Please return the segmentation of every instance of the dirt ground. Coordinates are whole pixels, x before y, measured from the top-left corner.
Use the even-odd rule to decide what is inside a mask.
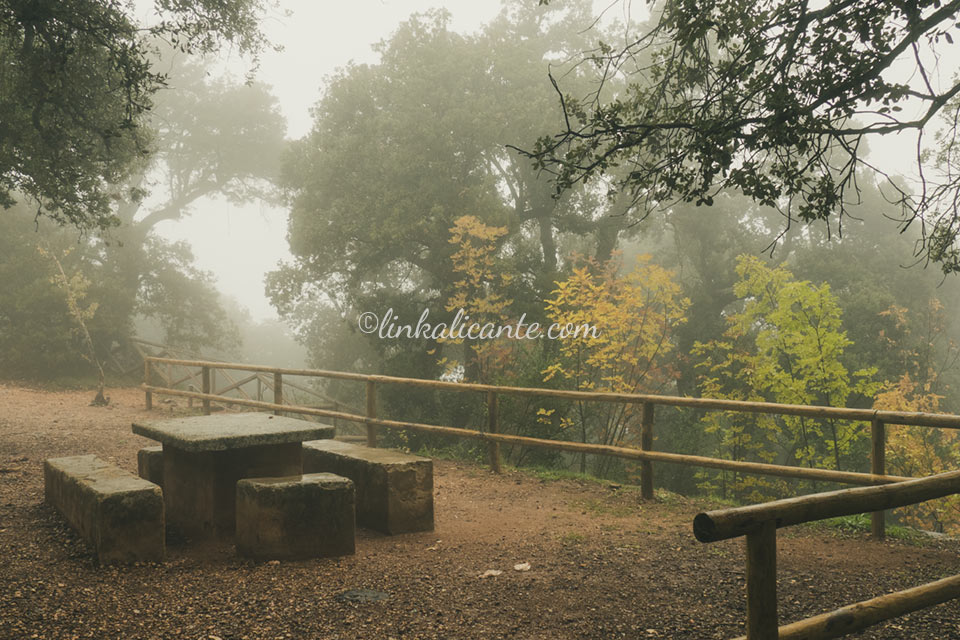
[[[237,557],[231,546],[197,546],[183,540],[170,543],[166,563],[116,567],[99,567],[78,539],[43,500],[42,462],[47,457],[94,453],[135,472],[137,449],[153,443],[130,432],[130,422],[145,417],[142,394],[132,389],[111,389],[108,408],[89,407],[91,392],[46,392],[0,385],[0,638],[66,640],[72,638],[230,640],[246,639],[533,638],[732,638],[742,633],[745,613],[742,540],[703,545],[692,536],[692,517],[712,505],[668,495],[654,503],[642,503],[636,490],[595,483],[545,481],[519,471],[497,476],[478,466],[439,461],[435,464],[435,532],[391,537],[360,530],[356,555],[346,558],[260,564]],[[806,526],[779,531],[779,610],[782,623],[960,572],[959,544],[949,541],[879,543],[862,536],[843,537]],[[960,640],[960,603],[954,602],[891,621],[851,638]],[[357,588],[390,594],[385,600],[358,603],[337,596]],[[175,411],[175,405],[155,401],[154,417]],[[490,568],[502,571],[497,577],[479,577]],[[513,569],[518,563],[530,563],[528,572]]]

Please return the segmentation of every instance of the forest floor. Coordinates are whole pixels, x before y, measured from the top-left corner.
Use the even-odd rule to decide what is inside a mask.
[[[111,389],[109,407],[90,407],[91,391],[50,392],[0,385],[0,638],[66,640],[71,638],[229,640],[241,639],[452,638],[732,638],[742,633],[745,614],[743,540],[701,545],[691,534],[694,514],[716,505],[665,494],[655,503],[644,503],[635,489],[598,482],[542,479],[520,470],[494,475],[482,467],[446,461],[435,462],[435,532],[389,537],[360,529],[355,556],[294,562],[253,562],[237,557],[231,545],[197,546],[182,540],[169,543],[166,563],[100,567],[55,511],[43,503],[43,459],[92,452],[135,473],[137,449],[153,443],[130,432],[131,421],[146,417],[142,394],[134,389]],[[861,534],[843,535],[819,528],[795,527],[778,532],[779,611],[783,623],[960,572],[960,543],[949,540],[876,542]],[[960,639],[960,601],[902,617],[852,637],[882,639]],[[381,601],[355,602],[339,596],[357,588],[390,594]],[[155,400],[154,417],[183,411],[183,407]],[[499,576],[481,577],[489,569],[503,571]],[[527,572],[513,569],[519,563],[530,563]]]

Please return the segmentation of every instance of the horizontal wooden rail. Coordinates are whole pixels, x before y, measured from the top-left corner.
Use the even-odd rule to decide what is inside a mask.
[[[370,425],[455,436],[472,439],[565,451],[620,457],[626,459],[655,461],[729,470],[752,474],[767,475],[871,486],[901,482],[910,478],[895,476],[848,472],[726,460],[701,456],[653,451],[614,446],[535,438],[496,433],[481,432],[467,429],[382,419],[336,411],[234,398],[226,398],[214,395],[143,385],[143,391],[155,394],[164,394],[252,407],[266,410],[334,418]]]
[[[862,421],[880,420],[885,423],[960,429],[960,416],[954,415],[860,409],[688,397],[622,393],[575,391],[465,383],[310,369],[300,369],[199,360],[186,360],[148,356],[147,360],[185,366],[207,367],[290,375],[322,377],[327,378],[402,385],[453,391],[491,392],[519,396],[549,397],[608,402],[643,403],[714,410],[777,414]]]
[[[698,514],[694,520],[694,534],[700,542],[712,542],[749,534],[758,529],[764,522],[774,521],[778,528],[819,520],[901,507],[942,497],[960,492],[960,469],[924,478],[907,480],[893,484],[835,491],[790,498],[753,505],[719,510]]]
[[[824,640],[838,637],[859,631],[889,619],[943,603],[960,596],[960,574],[906,590],[881,596],[837,609],[833,611],[779,627],[777,640]],[[746,640],[746,636],[742,636],[739,640]]]
[[[925,585],[875,598],[783,626],[778,626],[776,564],[776,529],[806,522],[905,506],[960,493],[960,471],[953,471],[882,486],[841,490],[698,514],[693,523],[695,537],[702,542],[712,542],[746,535],[747,540],[746,569],[747,582],[746,635],[736,640],[824,640],[854,633],[883,621],[960,597],[960,576],[950,577]]]
[[[231,384],[216,391],[213,395],[222,395],[235,389],[239,391],[243,392],[241,388],[244,385],[257,379],[257,374],[253,374],[240,380],[233,380],[230,376],[223,372],[229,383]]]

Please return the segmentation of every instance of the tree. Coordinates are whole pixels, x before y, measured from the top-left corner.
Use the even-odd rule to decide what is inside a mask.
[[[83,345],[83,357],[95,367],[98,375],[97,393],[91,404],[97,406],[106,406],[110,400],[104,396],[105,377],[103,367],[86,322],[93,318],[99,305],[95,302],[83,305],[91,282],[79,271],[68,276],[59,257],[39,245],[37,249],[41,255],[51,260],[56,268],[50,281],[63,293],[67,305],[67,309]]]
[[[885,185],[904,227],[916,221],[922,231],[926,255],[948,272],[960,270],[960,251],[955,243],[960,227],[960,181],[957,177],[957,130],[960,84],[956,77],[942,87],[934,72],[939,60],[948,58],[960,0],[904,3],[894,0],[836,0],[814,8],[805,0],[679,2],[667,0],[642,34],[617,47],[601,42],[584,57],[598,72],[598,88],[585,94],[565,89],[560,96],[566,123],[556,136],[542,137],[529,153],[539,166],[555,172],[559,191],[617,169],[622,172],[615,186],[643,202],[648,211],[674,201],[711,205],[721,189],[736,190],[764,205],[779,207],[787,222],[825,220],[837,225],[859,194],[859,170],[872,167],[864,156],[867,139],[905,131],[918,132],[917,162],[921,181],[914,195],[896,180]],[[940,114],[946,123],[932,167],[920,149],[923,135],[932,131]],[[621,77],[630,78],[627,88],[606,98],[600,88]],[[891,70],[894,63],[914,67],[902,73]]]
[[[188,245],[163,241],[153,232],[158,224],[180,220],[201,198],[220,197],[234,204],[256,199],[275,201],[274,182],[284,144],[285,122],[268,87],[258,82],[242,83],[210,76],[209,66],[160,43],[154,48],[161,59],[151,58],[152,65],[166,69],[166,87],[154,94],[150,114],[141,116],[140,125],[148,134],[152,153],[127,166],[122,183],[110,185],[110,217],[119,224],[116,228],[79,234],[59,229],[41,219],[31,222],[23,203],[5,213],[5,239],[15,243],[0,257],[13,263],[24,258],[17,242],[36,247],[39,235],[62,250],[72,244],[76,249],[64,266],[70,272],[78,270],[92,281],[87,296],[100,306],[90,326],[100,359],[107,356],[112,345],[123,342],[133,332],[135,320],[170,344],[194,350],[226,348],[237,340],[237,334],[220,305],[211,275],[196,268]],[[43,301],[49,292],[36,280],[38,268],[28,259],[24,272],[0,283],[5,299],[15,300],[14,312],[0,318],[0,332],[10,327],[5,344],[13,351],[4,364],[10,375],[48,375],[79,355],[57,326],[44,336],[32,335],[32,327],[41,321],[44,305],[31,305],[26,299],[37,295]],[[63,350],[61,366],[32,366],[27,356],[31,343],[18,337],[30,334],[34,350]]]
[[[909,311],[903,307],[893,306],[882,314],[889,323],[888,328],[880,333],[880,341],[890,348],[901,362],[899,379],[886,381],[874,401],[874,408],[881,410],[936,413],[944,409],[942,402],[948,387],[946,374],[957,369],[960,349],[946,334],[946,320],[940,300],[931,299],[925,307]],[[887,442],[887,468],[889,473],[911,477],[924,477],[957,468],[960,463],[960,437],[955,430],[906,425],[889,427]],[[908,523],[933,530],[956,532],[960,527],[960,497],[954,495],[940,500],[930,501],[907,507],[900,511],[900,516]]]
[[[721,339],[727,327],[724,311],[738,300],[734,287],[739,278],[736,269],[738,255],[756,254],[769,248],[778,236],[776,211],[756,206],[748,198],[725,192],[715,199],[709,224],[703,223],[702,210],[690,204],[673,206],[658,221],[648,221],[643,238],[646,242],[637,251],[654,253],[661,264],[675,271],[690,305],[687,311],[687,322],[677,328],[676,337],[678,352],[689,355],[695,343]],[[677,384],[679,393],[695,395],[698,375],[692,359],[684,358],[678,362],[679,374]],[[781,246],[776,254],[785,258],[790,255],[789,247]],[[662,222],[662,232],[655,226],[653,222]],[[792,235],[785,239],[786,244],[794,239]]]
[[[110,280],[119,285],[116,296],[122,309],[116,314],[121,317],[132,301],[132,315],[147,319],[160,329],[162,343],[198,353],[232,348],[241,341],[237,326],[231,320],[223,307],[212,275],[194,266],[194,257],[189,247],[183,242],[172,243],[152,236],[143,247],[142,259],[135,274],[136,286],[133,290],[125,288],[129,283],[127,274],[117,274],[115,263],[109,262],[105,265]],[[129,335],[125,332],[117,336],[118,340]],[[113,247],[104,247],[108,253]]]
[[[850,374],[844,363],[844,350],[851,344],[842,328],[842,313],[828,285],[796,280],[784,266],[770,268],[757,257],[741,256],[737,264],[736,295],[743,300],[742,309],[728,317],[728,328],[723,339],[695,345],[694,354],[700,357],[701,389],[705,397],[829,406],[847,406],[851,399],[872,397],[879,386],[871,380],[876,371],[868,368]],[[720,457],[794,463],[812,467],[828,466],[841,470],[854,445],[864,436],[862,425],[833,419],[818,420],[805,417],[712,412],[703,419],[708,433],[715,434]],[[772,486],[766,480],[734,476],[731,488],[737,494],[753,501],[763,498]],[[719,479],[726,484],[726,472]]]
[[[891,234],[886,220],[875,214],[882,209],[884,201],[879,189],[873,184],[864,184],[863,203],[850,209],[850,215],[844,223],[843,237],[831,237],[824,225],[809,226],[790,234],[786,253],[778,251],[777,257],[788,262],[792,272],[802,279],[828,283],[843,312],[843,326],[852,343],[845,352],[850,369],[877,367],[879,380],[898,380],[906,370],[906,361],[890,343],[876,339],[878,335],[894,336],[900,334],[887,311],[893,306],[919,311],[927,308],[930,300],[935,297],[941,301],[946,319],[943,328],[943,335],[956,337],[958,328],[951,318],[956,317],[960,300],[954,287],[945,285],[943,273],[909,267],[917,262],[913,255],[920,234],[915,229],[901,234]]]
[[[630,271],[621,276],[616,260],[601,265],[594,263],[576,268],[568,278],[557,283],[552,297],[547,302],[547,318],[569,333],[558,340],[557,357],[543,372],[545,383],[557,377],[563,386],[579,391],[607,391],[623,393],[660,393],[676,379],[676,372],[670,357],[674,347],[676,329],[686,321],[685,312],[689,305],[672,273],[651,262],[651,256],[641,256]],[[635,426],[639,404],[587,403],[580,401],[575,404],[573,417],[562,417],[570,427],[578,426],[582,443],[590,441],[608,445],[620,445],[625,441],[634,440],[639,433]],[[586,470],[586,458],[584,454],[581,458],[581,473]],[[602,473],[609,459],[603,459],[598,470]]]
[[[291,189],[290,246],[295,260],[272,274],[267,285],[275,305],[284,312],[295,313],[296,305],[327,296],[342,314],[392,307],[401,318],[416,316],[427,306],[436,320],[454,288],[448,232],[463,215],[473,216],[486,225],[508,229],[499,246],[514,278],[502,297],[528,304],[537,315],[563,269],[564,243],[571,237],[588,238],[591,252],[608,255],[615,243],[623,218],[597,222],[609,208],[587,190],[571,192],[558,200],[525,159],[505,147],[508,142],[535,141],[552,100],[552,89],[542,76],[545,68],[566,50],[577,50],[586,42],[578,32],[590,6],[583,0],[540,9],[520,0],[510,0],[499,17],[475,36],[461,35],[448,30],[449,15],[440,11],[413,17],[377,47],[379,64],[349,66],[333,76],[316,108],[314,130],[295,145],[285,164],[286,185]],[[399,347],[378,341],[378,349],[394,351]]]
[[[169,49],[160,64],[168,71],[167,87],[157,93],[147,124],[151,128],[154,153],[136,164],[122,190],[133,195],[114,199],[115,215],[121,226],[104,234],[103,259],[112,283],[125,295],[115,312],[129,317],[136,313],[163,315],[166,338],[185,347],[198,348],[197,340],[218,335],[211,325],[225,317],[213,293],[209,276],[201,276],[193,266],[187,247],[168,244],[157,238],[154,229],[161,223],[171,223],[191,213],[193,206],[204,198],[220,197],[233,205],[256,200],[277,202],[274,185],[285,143],[285,121],[268,87],[258,82],[242,84],[210,75],[208,66]],[[173,327],[177,322],[186,322],[178,329]]]
[[[131,173],[125,190],[135,196],[119,200],[116,217],[132,231],[119,233],[120,240],[141,242],[158,223],[178,220],[191,212],[190,205],[205,197],[220,197],[235,205],[257,200],[273,203],[280,201],[274,185],[279,175],[281,156],[286,147],[285,134],[286,122],[269,86],[256,81],[239,82],[229,77],[214,77],[208,64],[164,46],[153,64],[166,70],[166,86],[154,95],[153,106],[144,124],[152,131],[152,154],[146,161],[139,163]]]
[[[192,3],[156,0],[157,23],[143,26],[136,21],[134,3],[103,0],[65,0],[39,3],[33,0],[1,0],[0,5],[0,165],[0,204],[7,208],[23,197],[35,206],[37,214],[84,229],[116,226],[113,205],[117,185],[123,182],[149,148],[150,134],[144,120],[152,105],[152,97],[166,80],[151,64],[152,38],[164,39],[182,50],[208,52],[227,41],[243,53],[256,55],[267,43],[258,26],[258,19],[272,2],[265,0],[199,0]]]
[[[441,291],[453,249],[447,238],[455,219],[467,213],[494,222],[503,210],[493,179],[479,168],[483,163],[473,124],[478,116],[468,104],[476,89],[465,84],[457,61],[464,62],[464,37],[447,30],[445,13],[416,17],[401,26],[391,40],[376,47],[382,58],[378,65],[350,65],[332,77],[316,109],[313,131],[294,145],[284,164],[285,183],[292,192],[289,238],[294,262],[271,274],[267,289],[280,311],[293,312],[296,305],[321,295],[330,299],[340,311],[393,308],[400,318],[412,316],[429,303],[444,299]]]
[[[462,310],[469,322],[475,322],[481,326],[487,325],[502,326],[508,323],[508,311],[513,301],[504,297],[502,291],[508,288],[511,278],[498,264],[497,253],[501,239],[507,232],[506,227],[494,227],[484,224],[473,216],[464,216],[455,220],[455,225],[449,230],[451,235],[449,242],[457,247],[457,251],[451,256],[452,270],[459,279],[454,282],[452,294],[445,306],[446,311],[456,313]],[[491,376],[510,358],[517,341],[503,338],[499,340],[479,340],[463,346],[467,361],[464,365],[464,379],[471,382],[492,383]],[[444,357],[442,362],[450,373],[459,363]],[[444,341],[463,344],[464,340],[456,338]]]
[[[89,363],[84,359],[82,345],[78,344],[75,325],[63,293],[51,280],[53,273],[50,260],[36,250],[41,237],[49,252],[59,255],[67,270],[92,275],[93,269],[87,255],[86,246],[77,244],[77,239],[59,229],[51,221],[40,221],[41,236],[35,232],[34,214],[18,204],[8,213],[0,239],[0,376],[6,379],[40,378],[49,376],[54,372],[66,376],[87,372]],[[103,344],[106,329],[102,314],[98,314],[87,325],[97,346]],[[87,291],[91,302],[103,302],[93,284],[94,291]]]
[[[144,246],[133,291],[125,273],[118,266],[113,245],[107,246],[98,235],[87,235],[45,219],[35,220],[35,214],[19,204],[7,212],[3,232],[0,236],[0,377],[8,379],[48,379],[88,374],[91,361],[107,362],[112,350],[133,333],[136,325],[143,329],[148,324],[160,340],[193,349],[227,347],[237,339],[219,301],[211,276],[193,267],[193,258],[187,246],[152,238]],[[83,318],[95,349],[95,359],[82,338],[62,287],[52,280],[58,270],[51,259],[36,251],[41,243],[50,256],[56,256],[70,282],[75,275],[83,279],[84,287],[74,289],[85,310],[95,305],[96,312]]]

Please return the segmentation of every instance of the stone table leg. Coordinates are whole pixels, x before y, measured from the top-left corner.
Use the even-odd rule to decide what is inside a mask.
[[[292,476],[302,473],[302,447],[299,442],[271,445],[263,445],[220,451],[190,452],[167,444],[163,445],[163,491],[168,522],[185,535],[192,537],[230,537],[234,534],[235,520],[236,482],[243,478]]]

